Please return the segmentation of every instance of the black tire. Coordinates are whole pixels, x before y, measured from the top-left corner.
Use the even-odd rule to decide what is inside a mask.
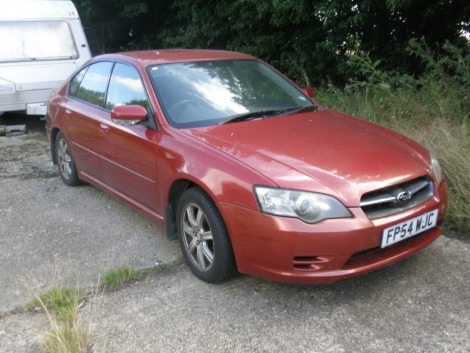
[[[59,172],[61,178],[64,183],[69,186],[76,186],[81,184],[77,171],[76,166],[71,153],[67,142],[62,132],[59,132],[56,137],[55,142],[55,154]]]
[[[206,282],[213,283],[225,281],[234,276],[237,272],[235,259],[231,243],[223,219],[211,198],[199,188],[194,187],[185,191],[178,202],[176,218],[178,239],[187,265],[197,277]]]

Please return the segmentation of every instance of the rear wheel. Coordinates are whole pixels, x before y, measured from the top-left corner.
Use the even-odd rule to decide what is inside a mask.
[[[196,276],[202,280],[210,283],[219,282],[226,280],[233,276],[236,272],[236,265],[232,247],[225,225],[222,218],[213,201],[200,188],[190,188],[184,192],[179,201],[177,209],[177,229],[179,242],[187,265]]]
[[[80,184],[80,180],[78,176],[77,170],[73,159],[67,142],[62,132],[59,132],[56,137],[55,144],[55,153],[59,171],[60,176],[64,183],[70,186],[76,186]]]

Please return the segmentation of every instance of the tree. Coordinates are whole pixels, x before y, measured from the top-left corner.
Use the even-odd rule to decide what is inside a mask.
[[[329,82],[340,86],[350,79],[360,77],[355,69],[349,63],[350,55],[364,50],[374,62],[380,62],[380,69],[395,70],[417,75],[424,69],[419,58],[405,53],[410,40],[423,38],[433,50],[437,51],[447,41],[461,47],[468,47],[468,41],[463,39],[460,30],[470,27],[470,2],[466,0],[246,0],[155,0],[76,0],[93,53],[137,49],[173,47],[226,49],[245,52],[262,58],[275,66],[302,85],[311,84],[316,86]]]
[[[168,26],[166,31],[162,33],[164,46],[170,46],[227,49],[245,52],[259,57],[278,67],[292,78],[303,84],[309,84],[311,77],[316,85],[335,73],[339,58],[335,53],[336,47],[328,45],[321,20],[308,0],[246,0],[232,1],[228,0],[214,1],[195,0],[189,3],[184,0],[174,0],[172,8],[177,15],[178,26]]]
[[[462,41],[461,30],[470,19],[470,3],[466,0],[320,0],[313,1],[303,0],[208,0],[196,0],[189,2],[185,0],[174,0],[170,10],[176,14],[176,25],[167,26],[161,42],[167,46],[214,48],[237,50],[259,56],[278,67],[298,82],[318,85],[328,81],[337,84],[342,84],[352,77],[356,77],[356,71],[349,64],[349,54],[366,51],[372,60],[381,62],[381,69],[398,70],[412,74],[419,74],[422,69],[418,58],[405,54],[410,39],[422,38],[437,51],[447,40],[454,44],[469,45]]]
[[[170,0],[151,1],[145,0],[74,0],[82,20],[92,53],[96,55],[107,52],[113,52],[136,49],[140,49],[144,47],[157,47],[159,43],[150,43],[151,39],[156,39],[156,33],[161,30],[167,14]]]
[[[341,38],[353,38],[353,47],[348,47],[347,50],[361,50],[368,53],[373,60],[380,60],[383,64],[382,69],[388,69],[399,70],[414,74],[420,73],[419,62],[414,57],[405,55],[410,39],[423,39],[436,51],[448,41],[457,45],[466,46],[461,33],[466,24],[468,29],[470,14],[470,3],[466,0],[352,0],[346,1],[338,0],[336,1],[323,1],[319,8],[325,13],[326,21],[325,25],[332,37],[332,41],[341,46]]]

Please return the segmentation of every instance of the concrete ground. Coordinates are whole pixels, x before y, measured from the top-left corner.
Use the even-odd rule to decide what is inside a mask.
[[[428,248],[400,263],[368,275],[326,286],[302,286],[279,284],[248,276],[239,276],[225,284],[211,285],[197,280],[182,262],[177,242],[167,242],[162,228],[136,212],[91,186],[65,187],[50,161],[48,144],[41,124],[28,122],[28,135],[0,137],[0,352],[40,352],[40,345],[49,329],[47,315],[19,310],[35,295],[53,286],[95,287],[105,271],[124,265],[139,268],[154,267],[158,264],[171,264],[166,271],[156,271],[144,278],[116,291],[107,291],[97,294],[81,309],[82,317],[89,329],[93,352],[358,352],[470,352],[470,235],[460,234],[456,237],[446,234]]]

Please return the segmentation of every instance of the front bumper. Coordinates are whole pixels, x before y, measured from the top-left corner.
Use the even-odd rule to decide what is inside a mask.
[[[447,205],[447,183],[442,181],[434,197],[422,204],[401,213],[370,221],[360,208],[350,208],[353,218],[327,220],[316,224],[307,224],[295,218],[276,217],[230,204],[222,203],[218,204],[230,235],[239,271],[244,273],[282,282],[299,283],[328,283],[366,273],[384,267],[407,257],[432,243],[442,232],[442,225]],[[435,209],[439,210],[437,226],[415,236],[382,249],[380,246],[382,231],[388,227],[415,217]]]

